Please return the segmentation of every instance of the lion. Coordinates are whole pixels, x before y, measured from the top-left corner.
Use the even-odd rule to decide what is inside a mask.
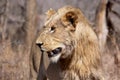
[[[42,53],[47,54],[52,63],[60,63],[61,72],[60,75],[61,80],[103,80],[102,72],[101,67],[101,60],[99,46],[98,39],[96,35],[88,21],[84,16],[80,9],[69,6],[65,6],[65,7],[59,9],[57,12],[51,9],[47,12],[48,16],[47,20],[44,25],[43,29],[41,30],[39,35],[36,41],[36,44],[39,46]]]

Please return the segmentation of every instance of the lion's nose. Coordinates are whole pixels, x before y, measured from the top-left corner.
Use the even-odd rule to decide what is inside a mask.
[[[40,47],[40,49],[43,44],[41,41],[40,43],[36,43],[36,45]]]
[[[36,43],[36,45],[40,48],[41,52],[45,52],[42,50],[42,47],[43,43],[42,42],[40,43]]]
[[[63,50],[61,49],[63,48],[59,47],[51,51],[46,52],[48,53],[48,57],[52,57],[58,54]]]

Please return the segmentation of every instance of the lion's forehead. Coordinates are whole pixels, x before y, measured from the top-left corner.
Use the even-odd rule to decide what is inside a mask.
[[[60,21],[61,17],[61,16],[56,13],[55,15],[51,16],[52,17],[45,22],[45,26],[48,26],[53,25],[59,21]]]
[[[45,26],[49,28],[49,27],[53,27],[64,26],[63,23],[64,22],[60,20],[62,19],[54,19],[56,20],[52,19],[54,20],[48,21],[49,22],[45,23]]]

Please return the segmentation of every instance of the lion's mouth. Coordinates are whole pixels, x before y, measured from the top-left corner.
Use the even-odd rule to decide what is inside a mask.
[[[61,53],[62,49],[63,48],[59,47],[51,51],[47,51],[49,59],[51,57],[52,57],[56,56]]]

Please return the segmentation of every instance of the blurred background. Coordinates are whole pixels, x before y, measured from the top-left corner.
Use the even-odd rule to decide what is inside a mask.
[[[95,30],[98,28],[96,26],[95,28],[96,22],[96,13],[98,10],[99,5],[101,0],[36,0],[0,0],[0,80],[34,80],[37,78],[35,77],[39,75],[39,68],[40,60],[41,56],[38,48],[36,48],[35,44],[35,40],[38,35],[38,33],[44,23],[45,19],[45,13],[48,9],[52,8],[56,10],[66,5],[70,5],[81,9],[81,10],[85,15]],[[120,0],[108,0],[108,1],[106,5],[106,20],[108,32],[106,43],[102,52],[102,59],[103,69],[105,73],[106,80],[120,80]]]

